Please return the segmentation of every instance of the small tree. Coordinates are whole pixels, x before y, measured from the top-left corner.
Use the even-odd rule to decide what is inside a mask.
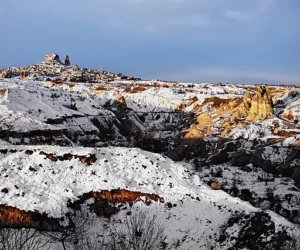
[[[134,209],[131,213],[127,213],[123,223],[119,220],[115,220],[110,223],[97,225],[97,231],[94,231],[93,234],[87,233],[80,233],[79,241],[75,249],[80,250],[150,250],[167,249],[167,244],[163,241],[165,240],[164,231],[164,224],[160,221],[156,215],[151,215],[148,210],[140,209]]]

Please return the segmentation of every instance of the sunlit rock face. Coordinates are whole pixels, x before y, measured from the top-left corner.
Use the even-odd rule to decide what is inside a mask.
[[[193,124],[193,125],[190,126],[190,128],[189,132],[185,135],[184,139],[188,140],[189,139],[202,139],[205,135],[202,133],[200,131],[197,127],[197,126]]]
[[[256,121],[261,119],[270,118],[272,115],[272,110],[273,104],[272,97],[267,87],[262,86],[258,86],[260,87],[257,87],[256,92],[252,98],[251,99],[247,96],[245,99],[247,103],[246,106],[250,105],[250,109],[247,118],[248,121]]]

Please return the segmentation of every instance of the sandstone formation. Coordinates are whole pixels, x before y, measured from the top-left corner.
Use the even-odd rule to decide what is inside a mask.
[[[24,211],[14,207],[2,205],[0,205],[0,217],[1,227],[9,226],[11,228],[22,228],[20,227],[28,228],[32,228],[44,230],[58,230],[62,228],[57,220],[48,217],[47,215],[36,212],[28,211]]]
[[[120,190],[110,190],[112,191],[103,190],[100,192],[93,192],[91,193],[93,198],[97,199],[101,199],[109,202],[114,204],[125,203],[129,203],[131,207],[134,203],[140,201],[146,204],[146,205],[150,205],[153,201],[156,202],[164,203],[164,199],[161,197],[155,194],[149,194],[140,192],[136,192],[128,190],[124,190],[118,189]]]
[[[243,102],[238,106],[236,111],[233,115],[231,120],[233,121],[236,119],[242,119],[246,117],[246,120],[250,122],[255,122],[255,121],[272,117],[273,110],[272,109],[274,104],[272,94],[271,96],[270,92],[267,87],[263,86],[259,86],[255,89],[255,93],[251,95],[249,91],[246,91],[243,98]]]
[[[120,96],[117,100],[116,102],[120,104],[125,104],[126,106],[126,101],[124,97],[125,96]]]
[[[206,112],[204,114],[203,112],[200,116],[199,115],[197,119],[198,127],[201,129],[205,129],[203,128],[210,127],[212,124],[212,120],[213,120],[211,116]]]
[[[201,138],[212,133],[212,128],[215,127],[220,132],[222,137],[228,137],[233,128],[237,127],[242,128],[244,127],[246,123],[259,121],[259,120],[272,118],[273,114],[274,99],[268,88],[264,86],[258,86],[252,95],[248,89],[242,98],[240,97],[229,99],[223,99],[215,96],[205,99],[203,103],[194,108],[193,112],[200,112],[196,120],[196,126],[191,125],[189,132],[186,134],[185,139],[196,138]],[[185,105],[180,108],[184,109],[187,106]],[[197,101],[194,98],[193,102]],[[190,104],[191,100],[187,102]]]
[[[291,110],[287,109],[285,109],[281,115],[280,113],[280,117],[287,120],[292,122],[296,122],[297,121],[297,117],[293,114]]]
[[[187,106],[189,106],[196,103],[197,101],[198,103],[198,98],[199,97],[195,96],[189,100],[186,105]]]
[[[272,117],[273,100],[267,87],[261,86],[256,87],[256,91],[255,95],[251,98],[251,102],[249,99],[246,99],[247,104],[250,105],[250,109],[248,113],[247,120],[250,121],[256,121],[258,120]]]
[[[116,110],[117,117],[118,116],[122,117],[127,114],[128,110],[128,109],[125,98],[122,96],[120,96],[114,103],[113,105]]]
[[[205,135],[201,132],[200,131],[197,126],[193,124],[192,126],[191,124],[189,131],[184,137],[185,140],[198,139],[202,139]]]

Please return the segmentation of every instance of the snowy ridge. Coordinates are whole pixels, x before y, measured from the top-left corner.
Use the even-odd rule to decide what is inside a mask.
[[[119,189],[127,189],[133,191],[139,191],[147,193],[154,193],[171,202],[187,199],[186,194],[191,194],[194,198],[198,197],[202,199],[210,199],[217,194],[216,198],[222,200],[230,198],[234,202],[239,204],[244,203],[220,191],[213,191],[201,182],[198,176],[194,174],[180,164],[162,156],[137,149],[117,148],[100,148],[96,149],[82,148],[36,147],[13,147],[20,152],[13,153],[1,154],[1,175],[5,176],[0,186],[1,189],[5,187],[9,189],[8,195],[0,193],[0,198],[3,204],[17,207],[21,209],[26,210],[45,212],[51,216],[56,218],[61,217],[66,210],[66,204],[68,199],[74,200],[79,196],[85,193],[92,191]],[[91,166],[87,166],[75,159],[68,161],[61,161],[53,162],[39,153],[42,151],[60,156],[68,153],[87,156],[92,154],[96,155],[97,161]],[[27,155],[24,150],[31,150],[36,151],[31,155]],[[23,192],[25,193],[24,197],[16,195]],[[95,175],[91,174],[91,171],[96,171]],[[14,185],[18,185],[19,189],[15,189]],[[31,172],[29,168],[36,169]],[[10,150],[10,146],[6,149]],[[65,189],[69,189],[66,193]],[[252,207],[248,205],[245,207]]]

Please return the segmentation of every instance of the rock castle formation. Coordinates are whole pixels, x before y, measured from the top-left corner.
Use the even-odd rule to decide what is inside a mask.
[[[62,64],[61,60],[60,59],[58,54],[54,53],[50,53],[50,54],[45,55],[44,62],[46,64],[50,64],[48,65],[55,64]]]
[[[71,65],[70,60],[68,55],[65,56],[63,62],[61,62],[59,55],[55,53],[51,53],[46,55],[45,54],[44,63],[50,65],[61,64],[66,66],[70,66]]]
[[[101,70],[90,70],[85,68],[81,68],[76,65],[71,65],[70,61],[70,57],[67,55],[65,56],[63,61],[61,61],[59,55],[55,53],[50,53],[45,56],[43,62],[34,65],[22,67],[11,67],[7,69],[0,69],[0,78],[6,78],[19,77],[22,79],[28,79],[45,80],[50,79],[54,77],[59,78],[63,81],[76,82],[103,83],[107,83],[112,81],[121,80],[140,80],[142,79],[123,75],[122,73],[116,74]]]

